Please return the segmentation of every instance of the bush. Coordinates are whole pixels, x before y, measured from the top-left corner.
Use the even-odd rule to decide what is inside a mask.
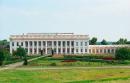
[[[26,58],[25,57],[23,65],[27,65],[28,63]]]
[[[114,59],[115,57],[113,55],[103,54],[87,54],[82,56],[80,55],[76,56],[76,55],[71,56],[73,55],[64,56],[64,59],[67,60],[69,59],[74,60],[88,60],[99,59],[110,58]]]
[[[130,59],[130,48],[128,48],[124,47],[126,48],[121,48],[117,49],[115,55],[116,59],[123,60],[125,60]]]
[[[56,66],[58,64],[55,63],[51,63],[50,66]]]

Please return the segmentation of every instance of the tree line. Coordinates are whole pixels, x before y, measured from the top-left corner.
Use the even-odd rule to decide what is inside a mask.
[[[93,38],[89,40],[89,44],[92,45],[119,45],[130,44],[130,41],[126,41],[128,40],[125,38],[120,38],[118,41],[114,42],[108,42],[107,40],[103,39],[102,41],[98,42],[96,41],[98,40],[97,37],[93,37]]]

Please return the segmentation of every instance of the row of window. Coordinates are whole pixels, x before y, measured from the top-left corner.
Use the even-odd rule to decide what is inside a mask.
[[[77,54],[79,52],[83,52],[83,49],[78,50],[80,49],[76,49]],[[87,52],[87,49],[85,49],[85,52]]]
[[[89,49],[89,53],[114,53],[116,51],[113,49]]]
[[[74,53],[74,49],[73,47],[70,51],[69,47],[67,50],[63,49],[62,52],[64,53],[68,52],[66,53],[71,53],[69,52]],[[45,53],[46,51],[46,49],[41,50],[41,48],[39,48],[38,51],[38,53],[42,53],[41,52]],[[33,50],[31,49],[26,49],[27,52],[32,53]],[[47,51],[48,54],[50,52],[51,54],[52,50],[52,49],[48,48]],[[58,53],[61,53],[61,49],[59,47],[58,49]],[[37,53],[37,49],[35,47],[34,52],[35,53]],[[55,54],[57,50],[56,49],[53,50],[54,52]],[[13,51],[15,50],[13,49],[12,49]]]
[[[41,44],[41,41],[38,41],[38,44],[37,41],[34,41],[34,46],[37,46],[37,43],[40,47],[43,43],[43,47],[44,45],[45,47],[46,43],[44,40]],[[32,46],[33,44],[33,42],[31,40],[28,44],[28,41],[25,41],[25,46],[28,47],[28,45]],[[64,45],[62,46],[65,46],[66,44],[66,42],[64,40],[63,42],[59,41],[58,42],[58,46]],[[71,46],[74,46],[74,42],[72,41],[73,42],[67,41],[67,45],[68,46],[70,46],[71,43]],[[23,46],[23,42],[16,42],[17,46],[20,46],[18,45]],[[47,46],[52,46],[52,42],[50,41],[47,42]],[[54,46],[56,46],[57,44],[56,40],[55,42],[54,40]],[[76,42],[76,46],[79,46],[79,42]],[[83,42],[80,42],[80,46],[83,46]],[[14,46],[14,42],[12,42],[12,46]],[[85,46],[87,46],[87,42],[85,42]]]
[[[78,42],[76,42],[76,46],[83,46],[83,42]],[[84,42],[85,44],[86,47],[88,45],[87,42]]]

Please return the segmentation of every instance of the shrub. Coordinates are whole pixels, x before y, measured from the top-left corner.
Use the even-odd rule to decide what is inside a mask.
[[[50,66],[56,66],[57,64],[53,62],[53,63],[50,64]]]
[[[25,57],[23,65],[27,65],[28,63],[26,58]]]
[[[130,48],[128,48],[124,47],[126,48],[121,48],[117,49],[115,55],[116,59],[123,60],[125,60],[130,59]]]

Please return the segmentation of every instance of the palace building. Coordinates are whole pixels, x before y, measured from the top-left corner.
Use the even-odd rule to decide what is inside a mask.
[[[54,54],[87,54],[89,54],[87,53],[96,54],[114,54],[116,49],[122,47],[128,47],[128,45],[89,45],[89,36],[87,35],[80,35],[72,33],[26,33],[28,34],[16,35],[11,35],[10,38],[10,53],[12,53],[14,51],[20,46],[26,49],[26,50],[28,54],[28,55],[41,54],[51,54],[53,50]]]
[[[41,54],[39,53],[46,54],[51,54],[52,50],[54,50],[54,53],[57,54],[82,54],[89,53],[89,36],[87,35],[79,35],[72,33],[26,33],[28,34],[18,35],[11,35],[10,38],[10,53],[12,53],[14,51],[20,46],[26,49],[28,54],[30,55],[33,54]]]

